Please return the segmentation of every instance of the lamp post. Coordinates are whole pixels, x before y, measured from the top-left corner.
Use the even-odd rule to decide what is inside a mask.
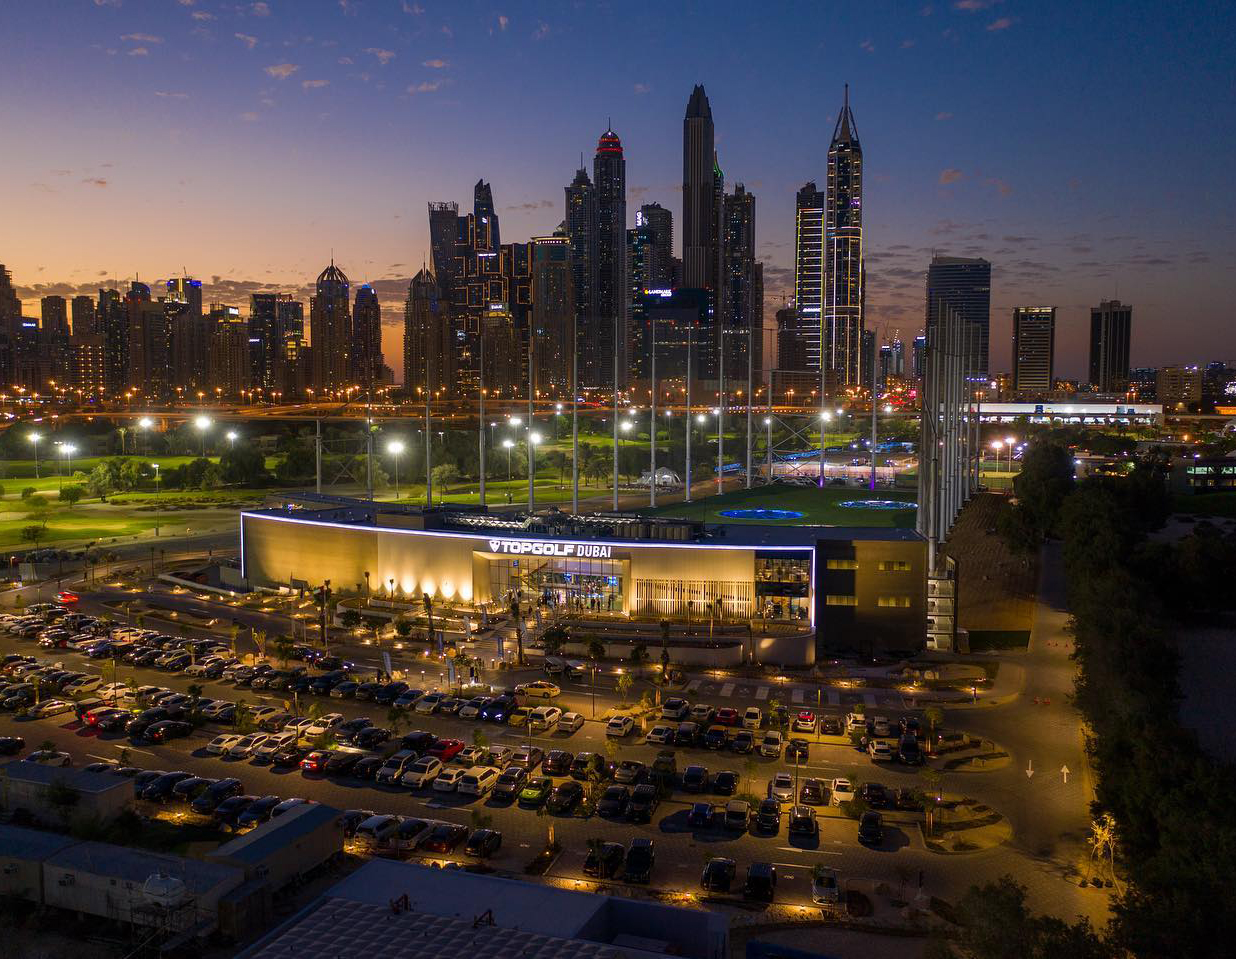
[[[764,417],[764,424],[766,428],[766,469],[767,473],[766,482],[771,484],[773,480],[772,457],[772,416]]]
[[[28,435],[28,439],[34,447],[35,455],[35,463],[36,479],[39,479],[39,465],[38,444],[42,438],[41,433],[33,432]]]
[[[225,435],[225,437],[229,443],[229,449],[234,449],[234,444],[238,436],[237,432],[233,430],[229,430]]]
[[[210,417],[204,414],[199,414],[194,419],[194,425],[200,434],[201,442],[201,454],[202,458],[206,458],[206,434],[209,430],[212,424]]]
[[[503,440],[502,445],[506,450],[508,454],[508,483],[512,481],[512,450],[515,444],[513,440],[509,438]]]
[[[393,440],[387,444],[387,452],[392,456],[394,464],[394,499],[398,501],[399,495],[399,457],[404,450],[404,445],[402,441],[398,440]]]
[[[999,465],[1000,451],[1003,447],[1004,443],[1000,440],[995,440],[991,443],[991,447],[994,452],[995,467],[995,471],[999,472]]]
[[[832,415],[830,411],[822,409],[819,415],[820,425],[819,479],[819,486],[823,487],[825,483],[826,464],[825,453],[826,446],[825,441],[825,426],[831,419]]]
[[[542,437],[540,433],[535,431],[530,431],[528,437],[528,503],[529,513],[534,510],[535,457],[534,447],[542,441]]]
[[[141,417],[137,424],[139,430],[143,432],[147,432],[154,427],[154,421],[149,417]],[[149,452],[149,440],[147,443],[147,452]]]
[[[62,455],[67,463],[65,471],[71,476],[72,466],[72,455],[75,451],[75,446],[70,443],[61,443],[60,447]],[[60,478],[59,488],[63,491],[63,474]]]
[[[160,467],[158,463],[153,464],[155,483],[155,525],[154,529],[156,538],[159,535],[159,509]]]
[[[1011,461],[1016,441],[1016,437],[1010,436],[1006,436],[1005,441],[1008,451],[1008,471],[1012,473]]]

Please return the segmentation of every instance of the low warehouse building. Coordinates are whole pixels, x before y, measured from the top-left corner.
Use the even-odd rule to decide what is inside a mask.
[[[79,841],[69,836],[14,826],[2,826],[0,830],[0,895],[13,897],[38,904],[42,904],[43,876],[43,863],[48,857]]]
[[[37,821],[57,826],[81,819],[108,822],[129,807],[133,800],[132,782],[116,774],[54,767],[19,759],[0,767],[0,804],[9,815],[23,813]]]
[[[224,844],[206,856],[207,861],[244,870],[247,879],[264,879],[274,892],[318,868],[342,851],[343,834],[337,824],[340,811],[333,807],[315,803],[305,803],[292,808],[285,813]]]

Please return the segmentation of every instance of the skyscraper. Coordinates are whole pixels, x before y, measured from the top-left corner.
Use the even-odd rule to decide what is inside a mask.
[[[186,305],[190,314],[196,317],[201,317],[203,313],[202,286],[201,281],[186,276],[167,280],[166,286],[168,293],[168,299],[174,302]]]
[[[844,104],[837,121],[828,153],[826,196],[824,220],[824,256],[821,342],[823,367],[837,386],[857,385],[860,377],[862,340],[864,325],[864,270],[862,202],[862,176],[863,156],[849,102],[847,84]]]
[[[369,283],[357,287],[353,311],[350,360],[351,366],[350,380],[364,393],[371,391],[383,382],[384,365],[381,342],[381,307],[375,291]]]
[[[673,224],[671,211],[654,202],[640,207],[636,215],[636,229],[643,228],[647,230],[648,243],[644,255],[646,289],[669,289],[674,285]]]
[[[107,392],[115,396],[125,391],[128,374],[128,323],[125,309],[118,291],[114,289],[99,289],[96,331],[104,337],[105,361],[105,380]]]
[[[626,318],[628,289],[626,277],[626,185],[625,162],[621,140],[611,128],[599,138],[593,166],[593,177],[596,199],[596,268],[595,323],[586,338],[582,337],[584,348],[595,353],[596,361],[592,385],[620,389],[625,386],[628,375]]]
[[[1013,310],[1013,387],[1016,392],[1045,392],[1052,388],[1054,376],[1054,359],[1055,307],[1018,307]]]
[[[683,284],[685,288],[716,290],[719,256],[718,215],[714,171],[716,167],[714,126],[709,101],[702,85],[696,85],[689,99],[684,120],[683,167]]]
[[[404,350],[405,392],[411,399],[424,400],[426,391],[436,397],[457,395],[459,391],[454,376],[454,345],[450,303],[442,295],[437,279],[429,270],[422,268],[410,282],[404,317]]]
[[[173,394],[174,378],[172,347],[172,334],[173,318],[179,311],[179,305],[162,300],[152,300],[150,287],[139,281],[133,281],[123,301],[128,325],[128,381],[123,386],[156,398],[167,398]]]
[[[68,337],[69,329],[67,302],[64,297],[56,295],[49,295],[42,298],[40,302],[41,316],[41,325],[45,334]]]
[[[292,299],[290,294],[270,292],[251,293],[249,324],[250,382],[253,387],[269,391],[290,392],[286,382],[287,344],[290,338],[302,340],[304,336],[303,303]]]
[[[788,325],[786,335],[791,335],[791,331],[802,339],[802,347],[784,355],[778,361],[780,369],[796,369],[800,368],[786,365],[791,355],[805,364],[802,369],[820,369],[824,274],[823,276],[825,192],[818,189],[814,182],[807,182],[796,194],[794,299],[797,321]]]
[[[941,301],[957,309],[962,324],[963,370],[968,381],[985,381],[988,377],[991,280],[991,263],[983,259],[942,256],[935,256],[931,262],[928,273],[926,314],[928,331],[939,320]]]
[[[72,333],[91,334],[96,332],[96,310],[94,301],[89,295],[79,295],[73,297],[71,305]]]
[[[331,260],[331,264],[317,277],[316,290],[310,301],[310,334],[312,365],[310,384],[317,393],[345,388],[349,383],[352,326],[349,300],[350,284],[348,278]]]
[[[459,278],[458,247],[460,229],[457,203],[451,202],[432,202],[428,204],[432,275],[437,287],[439,296],[450,303]]]
[[[1101,301],[1099,306],[1091,310],[1089,369],[1090,383],[1100,392],[1109,393],[1122,392],[1127,388],[1129,377],[1132,307],[1117,300]]]
[[[250,383],[251,366],[248,344],[248,321],[241,316],[238,307],[213,305],[208,318],[213,321],[210,342],[209,384],[222,396],[235,397],[248,388]]]
[[[748,369],[748,345],[755,347],[756,327],[763,319],[756,314],[755,291],[755,197],[739,182],[732,193],[724,196],[723,241],[723,260],[721,301],[724,371],[726,381],[746,381]]]
[[[581,345],[591,341],[591,331],[594,327],[596,278],[596,193],[586,169],[581,166],[571,184],[565,188],[565,224],[570,249],[576,317]],[[589,352],[581,352],[579,359],[580,383],[591,385],[597,382],[596,357]]]
[[[571,384],[575,300],[569,238],[563,233],[532,238],[532,339],[535,389],[542,395],[570,396]]]

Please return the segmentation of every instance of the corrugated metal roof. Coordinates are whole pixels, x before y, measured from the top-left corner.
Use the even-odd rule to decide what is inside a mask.
[[[46,785],[61,781],[82,793],[101,794],[117,788],[132,788],[131,781],[112,773],[104,772],[91,772],[70,767],[55,767],[23,760],[18,760],[4,765],[2,769],[2,774],[11,780]]]
[[[54,853],[80,841],[70,836],[30,829],[6,824],[0,826],[0,857],[4,858],[34,862],[42,861]]]
[[[278,850],[315,831],[325,823],[334,823],[341,813],[337,808],[316,803],[306,803],[294,807],[279,817],[266,822],[249,832],[225,843],[209,854],[211,860],[224,859],[253,865],[263,862]],[[342,833],[340,833],[340,847],[342,847]]]
[[[49,855],[45,861],[49,868],[76,870],[93,875],[133,882],[143,882],[152,875],[159,873],[181,880],[193,894],[204,893],[227,881],[243,881],[243,872],[238,868],[220,864],[97,842],[81,842]]]

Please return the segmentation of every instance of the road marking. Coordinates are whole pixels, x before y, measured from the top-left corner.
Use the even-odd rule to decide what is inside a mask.
[[[736,685],[732,683],[725,683],[721,688],[718,694],[723,697],[728,697],[732,696]]]
[[[767,699],[769,692],[769,687],[765,686],[761,686],[756,690],[754,698],[757,700],[763,700]]]
[[[840,693],[834,689],[830,689],[827,693],[827,699],[830,706],[839,706],[841,703]]]
[[[689,682],[686,687],[685,691],[689,693],[694,692],[700,688],[702,680],[696,679]]]
[[[800,688],[793,688],[791,695],[791,701],[795,704],[802,704],[804,701],[804,690]]]

